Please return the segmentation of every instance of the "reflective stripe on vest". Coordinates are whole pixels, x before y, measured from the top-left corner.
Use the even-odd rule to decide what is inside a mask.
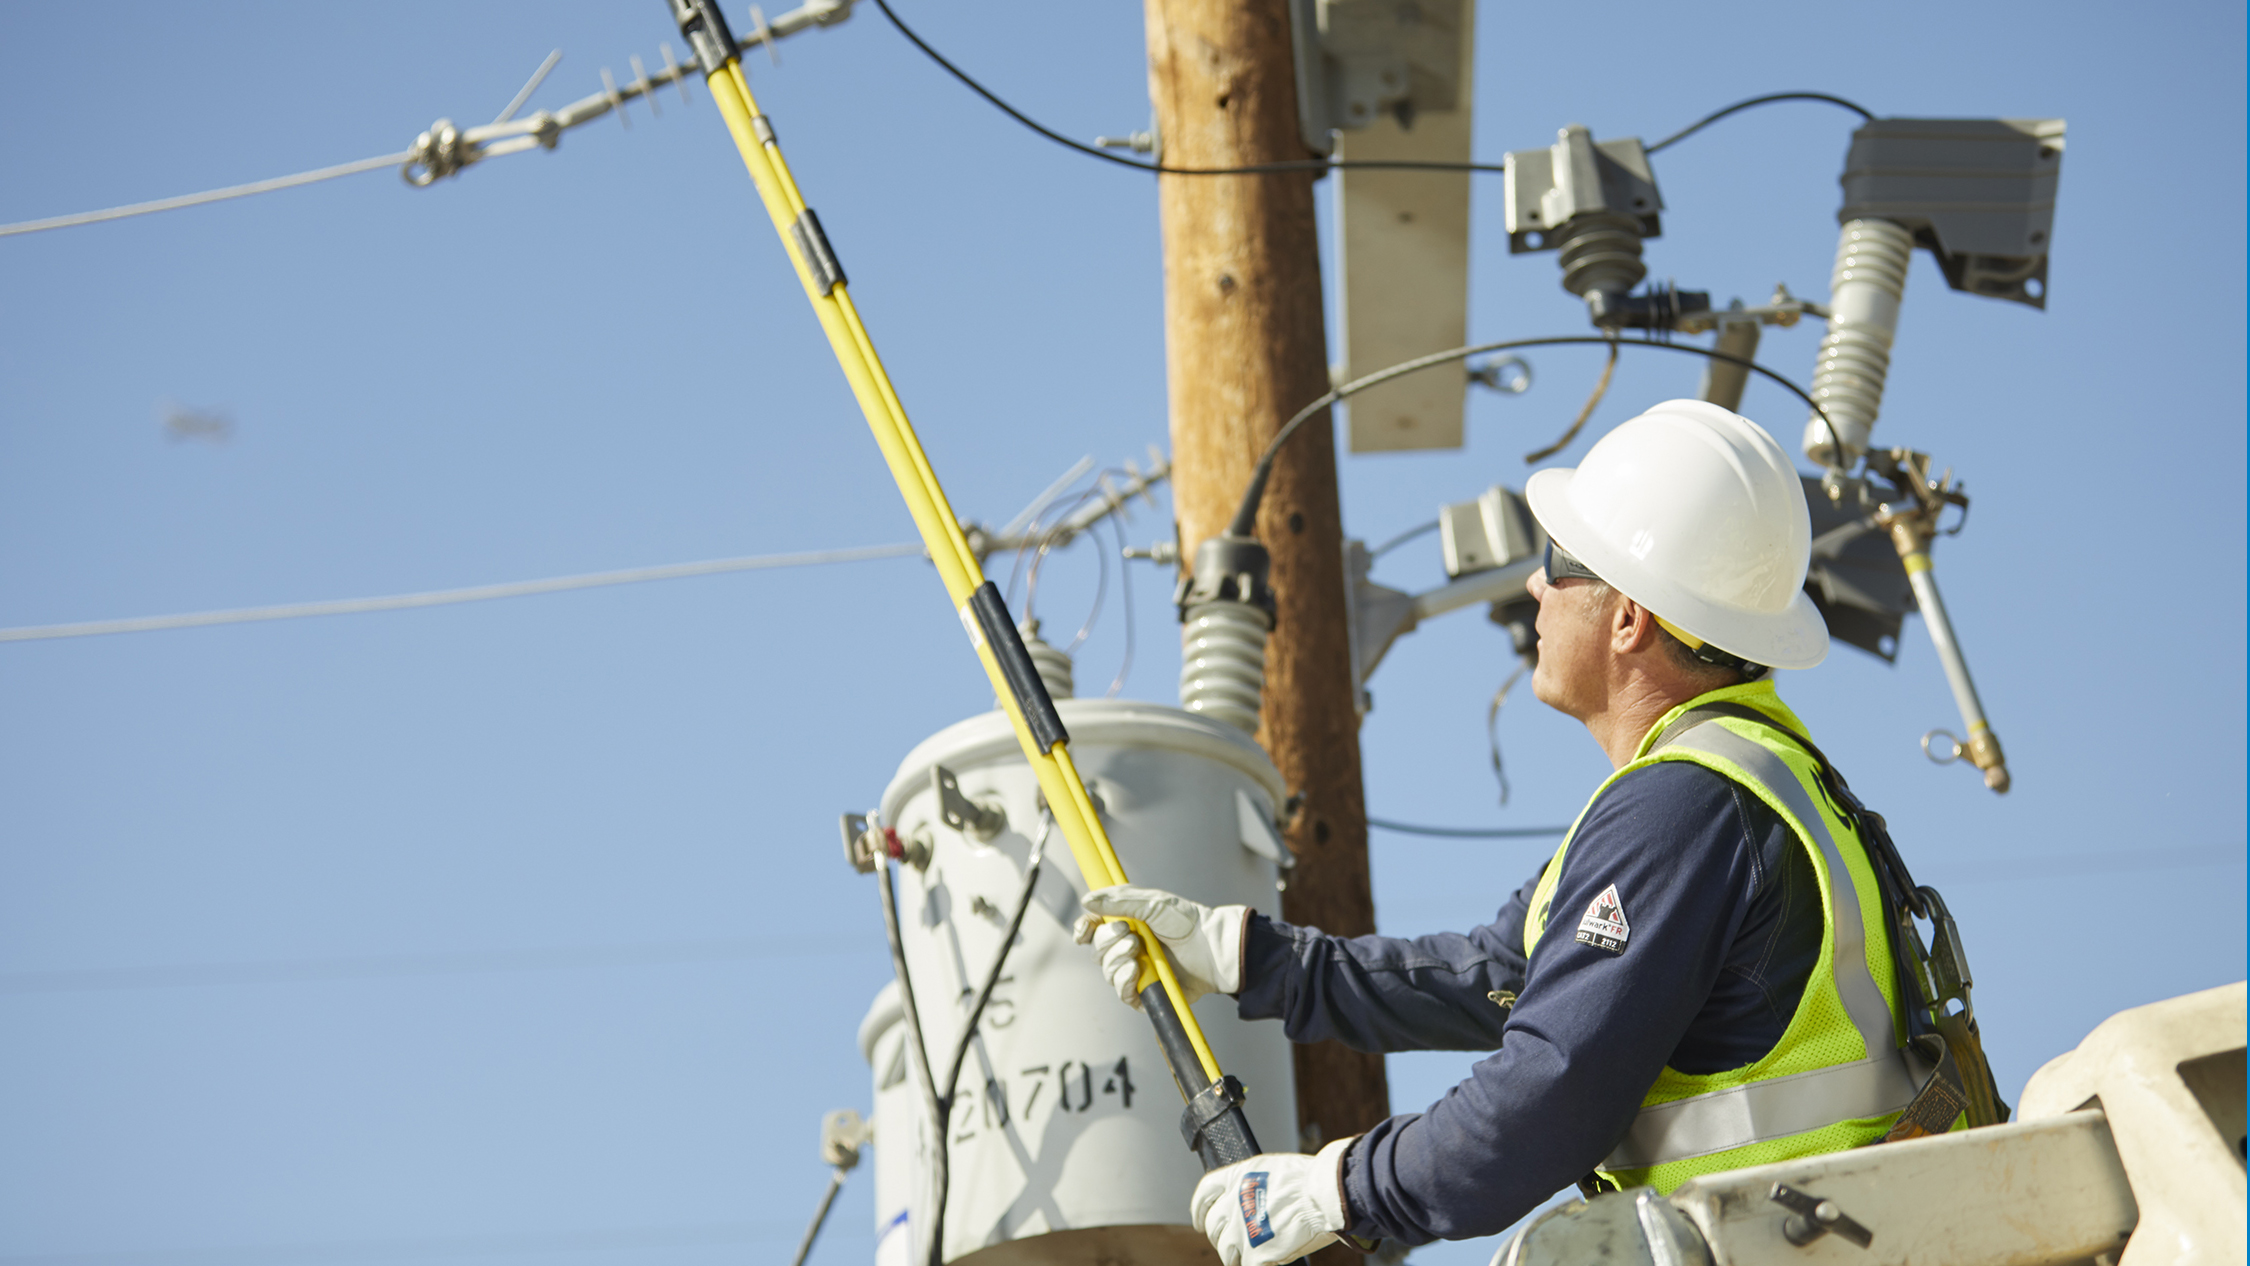
[[[1601,1168],[1608,1171],[1637,1170],[1738,1148],[1855,1119],[1877,1117],[1902,1110],[1914,1097],[1918,1084],[1896,1039],[1890,1007],[1868,968],[1860,900],[1850,870],[1823,817],[1791,769],[1767,747],[1707,721],[1663,745],[1705,753],[1736,766],[1780,803],[1821,848],[1828,872],[1833,948],[1830,965],[1840,999],[1871,1056],[1860,1061],[1770,1078],[1644,1108]]]

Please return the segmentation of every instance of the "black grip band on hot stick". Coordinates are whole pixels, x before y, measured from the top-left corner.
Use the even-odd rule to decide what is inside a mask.
[[[1055,744],[1069,741],[1067,731],[994,582],[987,580],[973,592],[968,605],[984,638],[991,647],[1005,680],[1042,754],[1050,753]]]
[[[1149,1016],[1175,1080],[1187,1104],[1181,1120],[1181,1132],[1190,1149],[1198,1153],[1206,1172],[1255,1156],[1261,1151],[1241,1108],[1245,1093],[1240,1083],[1229,1075],[1214,1083],[1208,1077],[1167,992],[1160,982],[1149,985],[1140,994],[1143,1011]]]

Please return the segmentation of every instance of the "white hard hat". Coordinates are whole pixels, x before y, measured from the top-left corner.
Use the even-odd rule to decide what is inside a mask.
[[[1677,629],[1756,665],[1808,669],[1824,660],[1830,642],[1825,622],[1804,589],[1811,542],[1810,517],[1799,477],[1785,451],[1758,425],[1714,403],[1673,399],[1621,424],[1595,444],[1577,468],[1537,471],[1525,486],[1530,509],[1555,543],[1619,591]]]

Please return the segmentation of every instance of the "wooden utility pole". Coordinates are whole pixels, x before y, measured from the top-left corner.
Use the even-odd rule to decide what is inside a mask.
[[[1329,388],[1312,171],[1256,175],[1160,177],[1174,492],[1184,562],[1234,514],[1257,457],[1286,419]],[[1285,919],[1339,935],[1374,932],[1358,730],[1350,656],[1333,429],[1325,417],[1310,420],[1279,457],[1258,520],[1258,536],[1271,552],[1278,623],[1267,652],[1261,742],[1303,804],[1288,838],[1299,859],[1282,899]],[[1151,89],[1164,164],[1179,167],[1228,167],[1307,158],[1298,123],[1287,0],[1146,0]],[[1260,1141],[1274,1151],[1363,1132],[1390,1112],[1383,1060],[1329,1042],[1295,1048],[1300,1139]]]

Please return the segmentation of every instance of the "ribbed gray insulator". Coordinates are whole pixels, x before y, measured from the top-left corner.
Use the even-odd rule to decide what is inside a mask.
[[[1638,222],[1629,216],[1602,213],[1588,213],[1575,216],[1560,230],[1559,261],[1563,271],[1563,289],[1580,296],[1592,290],[1621,294],[1631,291],[1647,274]]]
[[[1051,698],[1055,700],[1074,698],[1074,662],[1067,652],[1040,639],[1035,629],[1026,633],[1025,644],[1030,657]]]
[[[1268,617],[1255,606],[1231,601],[1212,601],[1188,608],[1183,624],[1183,656],[1180,695],[1182,709],[1224,722],[1247,733],[1256,733],[1260,723],[1265,648],[1269,633]]]
[[[1831,466],[1846,466],[1866,447],[1881,406],[1901,301],[1914,243],[1907,230],[1886,220],[1865,219],[1846,222],[1842,227],[1831,289],[1829,326],[1818,351],[1810,394],[1832,422],[1846,450],[1838,454],[1827,425],[1817,414],[1808,419],[1803,446],[1805,453]]]

